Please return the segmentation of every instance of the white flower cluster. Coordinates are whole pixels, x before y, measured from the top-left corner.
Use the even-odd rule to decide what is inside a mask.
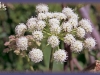
[[[23,23],[20,24],[16,26],[15,31],[18,36],[18,40],[16,41],[17,47],[21,49],[22,50],[27,50],[28,44],[28,39],[26,37],[22,37],[20,36],[24,36],[25,31],[27,31],[31,32],[32,36],[32,37],[35,41],[36,42],[41,42],[45,37],[47,40],[47,44],[51,46],[53,49],[58,48],[59,44],[60,44],[60,40],[65,41],[63,42],[70,46],[70,50],[71,48],[72,52],[78,53],[82,51],[84,48],[88,48],[89,50],[93,48],[96,44],[95,40],[92,38],[86,38],[85,40],[85,34],[88,33],[92,32],[92,27],[90,21],[86,19],[78,20],[79,19],[78,14],[74,13],[74,10],[68,7],[64,7],[62,11],[63,12],[49,12],[49,10],[48,5],[44,4],[38,4],[36,7],[37,16],[36,17],[32,17],[29,19],[27,21],[26,25]],[[43,54],[41,50],[39,49],[33,48],[32,51],[29,52],[29,57],[33,62],[37,63],[43,60]],[[64,52],[66,51],[62,49],[58,49],[53,55],[55,61],[60,62],[65,62],[67,57],[68,57],[67,52]]]
[[[64,51],[66,50],[60,49],[56,51],[53,55],[55,61],[57,62],[61,62],[62,63],[66,61],[68,56],[67,52]]]
[[[39,49],[37,49],[33,48],[32,51],[29,52],[29,59],[30,57],[32,62],[33,61],[35,63],[37,63],[43,60],[43,52]]]
[[[23,50],[27,50],[28,44],[28,39],[25,37],[21,37],[17,39],[16,44],[19,49]]]

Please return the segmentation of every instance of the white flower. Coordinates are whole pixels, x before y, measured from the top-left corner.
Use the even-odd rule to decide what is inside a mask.
[[[36,31],[32,32],[32,33],[34,40],[39,41],[41,41],[43,38],[43,33],[40,31]]]
[[[58,46],[60,41],[59,40],[57,36],[52,35],[52,36],[49,37],[48,40],[47,39],[49,46],[50,44],[52,48],[53,48]]]
[[[42,13],[39,13],[37,17],[39,20],[46,19],[47,18],[46,14]]]
[[[78,53],[82,51],[83,50],[83,46],[82,42],[77,40],[78,41],[73,42],[70,47],[70,49],[74,52]]]
[[[45,13],[48,19],[49,18],[53,18],[53,13],[52,13],[49,12]]]
[[[29,52],[29,57],[31,60],[32,61],[35,63],[38,63],[43,60],[43,52],[39,49],[37,49],[33,48],[32,51]]]
[[[36,29],[39,30],[43,30],[43,29],[46,25],[45,26],[45,21],[40,20],[37,22]]]
[[[74,41],[75,43],[75,39],[72,34],[66,34],[66,36],[64,38],[64,42],[68,44],[69,45],[73,43]]]
[[[59,16],[58,14],[57,19],[62,20],[62,19],[66,20],[67,16],[65,14],[61,13],[59,13]]]
[[[28,39],[25,37],[21,37],[17,39],[16,42],[17,47],[21,49],[22,50],[27,50],[28,44]]]
[[[57,18],[58,17],[60,12],[54,12],[53,15],[54,18]]]
[[[91,37],[87,38],[86,39],[84,42],[84,47],[90,49],[94,48],[96,44],[95,40]]]
[[[59,25],[55,24],[54,26],[53,24],[50,28],[50,32],[53,34],[59,34],[61,31],[61,27]]]
[[[61,62],[62,63],[66,61],[68,56],[67,54],[68,53],[64,51],[66,50],[60,49],[56,51],[53,55],[55,61],[57,62]]]
[[[28,28],[28,30],[32,32],[33,31],[35,30],[36,24],[37,19],[32,17],[33,18],[28,19],[26,24]]]
[[[72,31],[72,25],[70,23],[66,22],[64,22],[63,24],[62,22],[62,27],[63,31],[67,32],[65,31],[69,32]]]
[[[27,26],[23,23],[21,23],[15,27],[15,33],[19,36],[24,35],[25,31],[27,30]]]
[[[48,5],[44,4],[38,4],[36,7],[36,11],[40,13],[43,13],[48,12],[48,8],[49,10]]]
[[[71,8],[67,7],[68,8],[64,7],[62,11],[62,14],[63,12],[66,16],[67,15],[73,12],[73,10]]]
[[[83,20],[79,21],[79,25],[83,28],[84,28],[86,32],[92,32],[92,27],[90,21],[87,19],[81,19]]]
[[[49,26],[51,26],[55,24],[58,24],[59,26],[60,23],[58,19],[54,18],[53,18],[49,20]]]
[[[75,29],[78,25],[78,20],[74,19],[69,19],[68,21]]]
[[[72,13],[71,12],[68,16],[68,19],[74,19],[78,20],[79,16],[78,18],[78,14]]]
[[[76,33],[78,37],[83,38],[85,35],[85,30],[83,28],[79,27],[78,27],[76,31]]]

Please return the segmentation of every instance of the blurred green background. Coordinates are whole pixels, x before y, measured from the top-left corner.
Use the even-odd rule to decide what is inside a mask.
[[[3,51],[6,47],[4,45],[5,42],[8,41],[8,37],[15,34],[14,30],[16,25],[18,25],[20,23],[26,23],[27,19],[31,17],[31,16],[35,16],[36,15],[35,8],[36,4],[22,4],[20,3],[16,4],[12,4],[8,3],[6,4],[7,6],[7,10],[5,11],[1,11],[0,9],[0,71],[28,71],[29,67],[29,65],[25,58],[23,58],[19,56],[14,54],[13,51],[12,51],[8,53],[4,53]],[[46,40],[43,40],[43,43],[41,47],[44,53],[44,60],[40,63],[36,64],[32,63],[34,68],[35,69],[41,71],[48,71],[49,64],[50,50],[51,48],[48,46],[46,46]],[[100,31],[100,18],[97,17],[100,17],[100,5],[98,4],[91,4],[91,6],[90,15],[93,22],[96,26],[99,31]],[[83,52],[74,56],[76,57],[74,58],[77,58],[80,65],[84,68],[89,64],[89,62],[87,52]],[[59,11],[59,13],[62,9],[62,6],[63,5],[55,3],[57,4],[48,4],[49,8],[50,11],[54,12],[55,11]],[[63,71],[63,64],[54,62],[53,71]],[[73,8],[79,7],[78,6],[78,4],[67,4],[65,5]],[[75,71],[78,71],[77,67],[76,69],[75,67]],[[62,47],[63,49],[63,45],[62,43]],[[69,71],[69,66],[68,69]],[[95,52],[94,53],[95,55]]]

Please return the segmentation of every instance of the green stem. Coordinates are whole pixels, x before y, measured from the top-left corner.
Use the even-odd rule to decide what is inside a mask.
[[[27,58],[28,64],[29,62],[30,70],[33,71],[34,71],[33,67],[30,60],[28,56],[26,56]]]
[[[52,47],[51,52],[49,65],[49,70],[52,71],[53,67],[53,57],[54,49]]]

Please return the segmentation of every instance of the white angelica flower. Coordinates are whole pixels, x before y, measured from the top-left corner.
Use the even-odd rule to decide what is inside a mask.
[[[68,8],[64,7],[62,11],[62,13],[65,13],[63,14],[67,15],[74,12],[73,11],[71,8],[67,7]]]
[[[66,34],[66,36],[64,38],[64,42],[68,44],[69,45],[73,43],[74,41],[75,43],[75,39],[73,35],[71,34]]]
[[[57,36],[52,35],[52,36],[49,37],[47,41],[50,46],[51,44],[52,49],[53,48],[58,46],[60,41],[59,40]]]
[[[53,14],[53,18],[57,18],[59,16],[60,12],[54,12]]]
[[[32,17],[33,18],[28,19],[26,24],[28,28],[28,30],[32,32],[33,30],[34,32],[37,22],[36,24],[37,19]]]
[[[39,20],[47,19],[47,17],[45,13],[39,13],[37,17]]]
[[[28,39],[25,37],[21,37],[17,39],[16,42],[17,47],[21,50],[27,50],[28,44]]]
[[[67,30],[67,32],[71,32],[72,30],[72,25],[70,23],[66,22],[62,23],[61,27],[62,25],[62,30],[66,32]]]
[[[59,34],[61,31],[61,27],[59,25],[55,24],[54,26],[53,24],[50,28],[50,32],[53,34]]]
[[[78,37],[83,38],[85,35],[85,30],[83,28],[79,27],[78,27],[76,31],[76,33]]]
[[[54,18],[53,18],[49,20],[49,26],[51,26],[55,24],[58,24],[59,26],[60,23],[58,19]]]
[[[15,33],[19,36],[24,35],[25,31],[27,30],[27,26],[23,23],[21,23],[15,27]]]
[[[90,21],[87,19],[81,19],[83,20],[79,21],[79,25],[83,28],[84,28],[86,32],[92,32],[92,27]]]
[[[95,40],[91,37],[87,38],[84,42],[84,47],[90,49],[94,48],[96,44]]]
[[[73,42],[70,47],[70,48],[73,52],[78,53],[82,51],[83,50],[83,46],[82,42],[77,40],[78,41]]]
[[[56,51],[53,55],[54,61],[63,63],[64,62],[67,60],[68,56],[67,52],[64,51],[66,50],[60,49]]]
[[[41,41],[43,38],[43,33],[40,31],[36,31],[32,32],[33,37],[35,41]]]
[[[74,19],[69,19],[68,22],[74,27],[72,28],[76,28],[78,25],[78,20]]]
[[[65,14],[61,13],[59,13],[59,16],[58,14],[57,19],[62,20],[62,19],[66,20],[67,16]]]
[[[49,10],[48,5],[44,4],[38,4],[36,7],[36,11],[40,13],[43,13],[48,12],[48,8]]]
[[[32,61],[35,63],[38,63],[43,60],[43,52],[39,49],[37,49],[33,48],[32,51],[30,51],[28,55],[29,55],[29,57],[31,60]]]
[[[52,13],[49,12],[45,13],[48,19],[49,18],[53,18],[53,13]]]
[[[43,30],[43,29],[46,25],[44,21],[40,20],[37,22],[36,29],[40,31]]]
[[[78,20],[79,16],[78,18],[78,14],[72,13],[71,12],[68,16],[68,19],[74,19]]]

